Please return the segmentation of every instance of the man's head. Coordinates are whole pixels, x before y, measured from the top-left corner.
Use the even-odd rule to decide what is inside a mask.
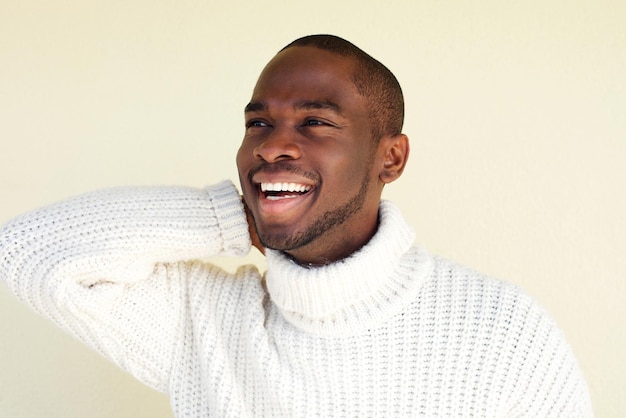
[[[301,263],[321,264],[346,257],[366,243],[376,231],[380,198],[383,186],[399,177],[405,165],[408,154],[408,139],[400,131],[402,123],[401,93],[387,93],[391,73],[353,45],[336,37],[314,36],[296,41],[279,52],[262,71],[246,110],[246,132],[237,157],[237,162],[244,198],[254,219],[259,238],[266,247],[284,251]],[[400,106],[390,104],[390,97],[400,98]]]

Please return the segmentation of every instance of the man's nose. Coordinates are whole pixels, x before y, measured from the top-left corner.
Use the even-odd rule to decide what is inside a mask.
[[[277,162],[282,160],[297,159],[301,157],[301,149],[297,139],[298,133],[294,130],[283,127],[274,127],[270,133],[254,148],[254,156],[269,163]]]

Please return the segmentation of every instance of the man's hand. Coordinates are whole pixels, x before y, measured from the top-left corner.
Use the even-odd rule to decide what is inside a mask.
[[[262,254],[265,254],[265,248],[260,241],[257,233],[253,217],[246,203],[244,198],[242,196],[242,201],[246,215],[248,223],[249,234],[251,239],[252,245],[258,249]]]

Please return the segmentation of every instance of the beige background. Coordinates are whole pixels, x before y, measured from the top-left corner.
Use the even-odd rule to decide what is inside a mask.
[[[179,184],[200,186],[237,175],[233,161],[243,130],[243,110],[260,69],[281,46],[303,34],[328,32],[347,37],[390,67],[404,87],[407,106],[406,132],[412,140],[411,164],[401,181],[388,187],[385,195],[400,205],[418,233],[418,241],[432,251],[520,285],[549,309],[565,332],[588,380],[597,417],[617,417],[626,412],[625,359],[626,197],[626,3],[622,1],[393,1],[378,2],[325,0],[315,2],[172,0],[154,1],[6,0],[0,1],[0,222],[40,205],[95,188],[132,184]],[[149,390],[30,311],[0,287],[0,417],[52,417],[172,417],[166,396]],[[247,261],[263,262],[255,255]]]

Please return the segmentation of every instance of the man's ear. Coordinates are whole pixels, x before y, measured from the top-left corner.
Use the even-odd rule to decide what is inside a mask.
[[[380,144],[384,151],[384,155],[383,162],[379,176],[380,180],[385,184],[390,183],[400,177],[406,165],[408,158],[410,149],[408,137],[404,134],[400,134],[393,136],[388,136],[381,138],[381,144]]]

